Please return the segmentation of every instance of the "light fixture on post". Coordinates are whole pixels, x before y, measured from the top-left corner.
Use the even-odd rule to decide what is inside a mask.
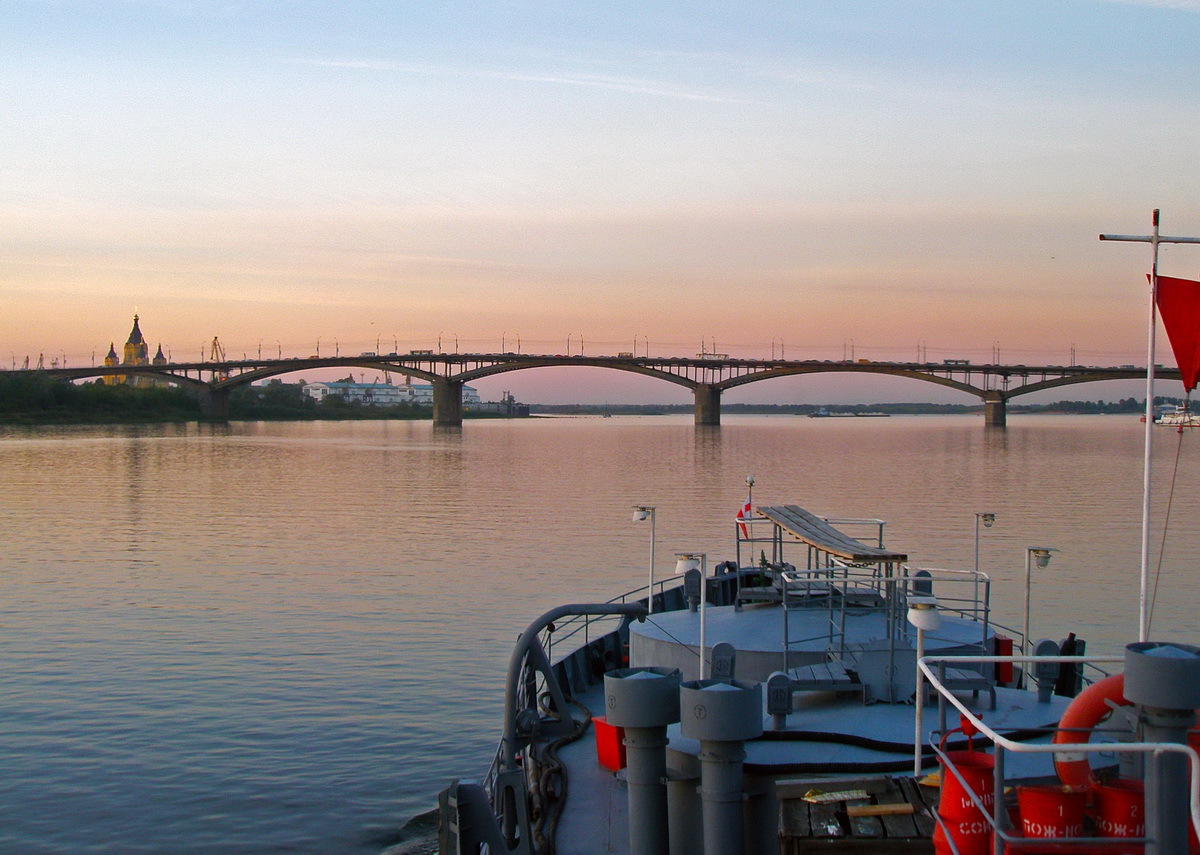
[[[655,576],[656,526],[656,508],[652,506],[635,505],[632,518],[634,522],[650,520],[651,527],[649,573],[649,580],[647,590],[647,614],[653,614],[653,603]]]
[[[995,522],[995,514],[988,512],[975,512],[974,555],[974,599],[977,604],[979,600],[980,551],[980,522],[986,528],[990,528]]]
[[[983,527],[989,528],[994,524],[996,515],[993,513],[976,512],[975,518],[974,559],[974,569],[976,574],[979,574],[980,564],[980,525],[982,522]]]
[[[676,554],[677,561],[675,569],[675,575],[685,575],[696,570],[699,574],[700,587],[699,606],[699,620],[700,624],[699,651],[700,656],[699,677],[702,680],[707,678],[707,665],[705,653],[706,647],[706,630],[707,568],[706,564],[707,558],[706,553],[681,552]]]
[[[924,633],[940,628],[941,620],[936,597],[930,596],[909,596],[908,598],[907,621],[917,629],[917,659],[918,663],[924,656]],[[920,778],[923,758],[923,735],[924,674],[918,666],[916,676],[915,717],[914,754],[914,778]]]
[[[1060,551],[1052,547],[1026,547],[1023,640],[1022,653],[1029,653],[1031,646],[1029,640],[1030,618],[1031,570],[1034,563],[1039,568],[1045,568],[1049,563],[1052,553]]]

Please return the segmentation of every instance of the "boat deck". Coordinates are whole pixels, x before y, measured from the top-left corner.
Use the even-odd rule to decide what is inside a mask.
[[[829,660],[834,639],[830,631],[830,612],[822,607],[784,609],[779,604],[744,606],[740,611],[731,606],[708,606],[705,610],[706,648],[721,642],[732,644],[737,653],[735,676],[739,679],[765,681],[772,672],[825,663]],[[630,626],[630,664],[675,667],[680,669],[685,680],[698,679],[699,672],[700,613],[683,610],[652,614],[647,620]],[[982,639],[981,624],[965,619],[946,617],[937,632],[925,634],[926,655],[978,652]],[[882,612],[865,610],[845,623],[843,633],[837,640],[847,648],[861,647],[889,636],[886,617]],[[785,658],[782,647],[785,614],[791,646]],[[912,641],[902,636],[897,643],[915,652]]]
[[[843,789],[849,778],[868,776],[879,779],[912,772],[915,711],[911,704],[863,704],[861,697],[817,691],[800,697],[783,733],[771,731],[768,717],[763,738],[746,742],[746,772],[758,782],[759,795],[768,803],[763,818],[772,825],[761,833],[774,837],[780,833],[787,791],[779,789],[792,779],[827,781],[827,789]],[[559,757],[566,767],[569,787],[568,806],[561,819],[557,837],[559,851],[582,855],[621,855],[629,852],[627,792],[623,773],[610,771],[599,764],[593,727],[582,738],[560,749]],[[1036,693],[1000,688],[995,711],[981,699],[976,706],[983,718],[999,730],[1032,732],[1056,725],[1070,699],[1055,696],[1049,703],[1038,703]],[[673,774],[692,774],[700,743],[680,735],[678,724],[669,728],[668,763]],[[1011,754],[1006,770],[1009,780],[1046,778],[1054,773],[1051,755]],[[604,712],[603,686],[597,685],[577,698],[597,716]],[[938,723],[937,707],[926,709],[923,719],[926,747]],[[906,851],[875,839],[880,851]],[[922,770],[929,773],[937,767],[930,758]],[[1047,742],[1049,737],[1037,737],[1030,742]]]

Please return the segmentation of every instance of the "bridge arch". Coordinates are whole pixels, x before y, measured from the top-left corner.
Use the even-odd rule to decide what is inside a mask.
[[[636,374],[688,388],[695,397],[696,424],[720,424],[720,398],[726,390],[769,379],[821,373],[855,373],[902,377],[942,386],[977,397],[984,403],[985,422],[1004,425],[1007,399],[1057,387],[1099,381],[1140,379],[1145,371],[1129,365],[1118,368],[1091,368],[1071,366],[977,365],[951,359],[942,363],[833,362],[736,359],[705,354],[698,357],[564,356],[505,354],[446,354],[421,351],[403,355],[247,360],[220,363],[204,362],[167,365],[115,366],[42,370],[45,374],[72,380],[116,374],[151,376],[195,390],[208,418],[227,418],[229,393],[233,388],[273,377],[315,369],[360,368],[400,374],[429,382],[434,390],[434,421],[443,424],[461,424],[461,386],[471,381],[510,372],[540,368],[584,366]],[[1179,377],[1178,369],[1168,368],[1159,371],[1163,378]],[[970,381],[981,377],[983,385]]]

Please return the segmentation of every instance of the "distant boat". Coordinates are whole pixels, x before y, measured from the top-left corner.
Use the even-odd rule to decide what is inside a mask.
[[[891,414],[879,412],[830,412],[827,408],[822,408],[817,411],[809,414],[808,418],[860,418],[883,417],[889,417]]]
[[[1182,427],[1193,427],[1200,426],[1200,414],[1190,410],[1189,405],[1176,405],[1173,409],[1162,410],[1155,419],[1155,424],[1160,425]]]

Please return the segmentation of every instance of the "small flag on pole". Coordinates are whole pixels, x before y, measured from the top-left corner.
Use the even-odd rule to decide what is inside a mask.
[[[1195,388],[1200,367],[1200,282],[1172,277],[1158,276],[1157,305],[1177,362],[1184,387],[1189,392]]]
[[[752,514],[751,500],[748,498],[746,502],[736,515],[738,520],[745,520],[750,518]],[[748,527],[743,523],[739,521],[738,525],[743,538],[749,538]]]

